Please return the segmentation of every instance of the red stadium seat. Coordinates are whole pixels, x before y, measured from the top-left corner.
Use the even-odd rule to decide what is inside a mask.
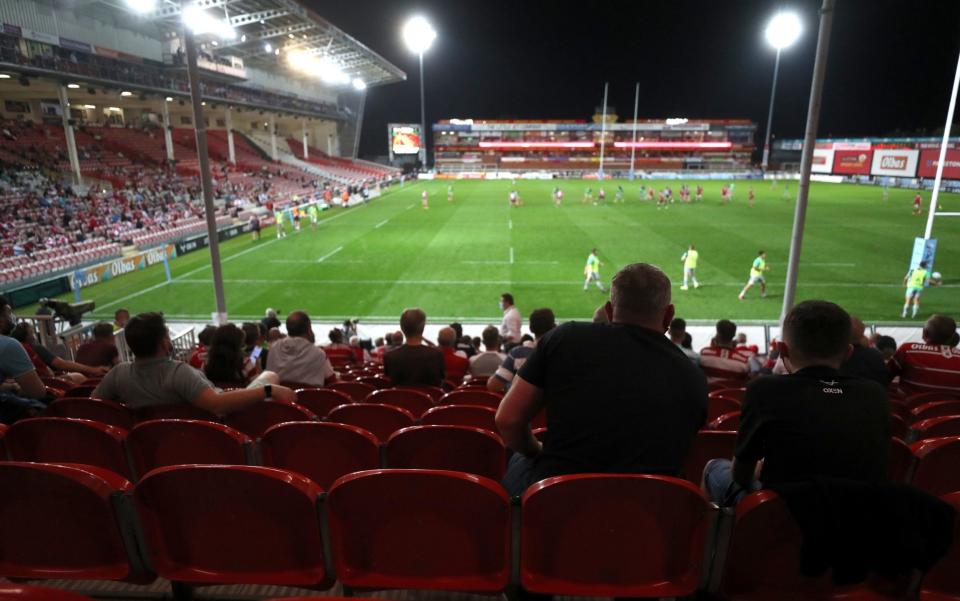
[[[386,443],[386,466],[390,468],[447,470],[465,472],[499,481],[503,478],[506,465],[504,444],[499,437],[483,429],[460,426],[436,425],[421,425],[402,429],[394,433]]]
[[[737,379],[732,379],[724,378],[713,380],[708,383],[708,389],[711,391],[716,391],[726,389],[737,389],[745,387],[748,378],[745,375],[743,378]],[[711,370],[707,368],[703,370],[707,376],[711,376]],[[728,372],[719,369],[716,374],[726,375]]]
[[[494,433],[498,433],[495,423],[496,410],[489,407],[470,405],[445,405],[435,407],[424,413],[421,417],[421,423],[427,425],[459,425],[480,428]]]
[[[384,376],[365,375],[358,377],[357,382],[368,384],[379,390],[387,388],[391,386],[390,380]]]
[[[905,401],[892,398],[890,399],[891,413],[899,416],[909,423],[911,420],[911,410]]]
[[[61,397],[50,404],[44,414],[48,417],[61,417],[87,419],[119,427],[128,430],[132,429],[135,423],[134,416],[131,411],[119,403],[86,397]]]
[[[0,601],[94,601],[90,598],[83,595],[66,590],[61,589],[23,584],[5,583],[0,583]]]
[[[944,401],[934,401],[925,403],[914,408],[910,412],[910,423],[914,423],[930,418],[948,416],[956,416],[960,415],[960,400],[948,400]]]
[[[888,461],[888,477],[890,481],[894,483],[907,483],[914,460],[914,456],[909,446],[901,438],[891,437],[891,450]]]
[[[296,390],[297,400],[297,404],[307,409],[319,417],[324,417],[334,408],[340,405],[353,402],[352,398],[343,392],[322,388],[303,388]]]
[[[76,397],[91,397],[98,384],[82,384],[74,386],[65,391],[65,396]]]
[[[347,475],[337,481],[329,492],[327,503],[332,551],[337,577],[346,589],[417,589],[450,590],[484,593],[499,593],[508,585],[510,573],[510,500],[500,485],[486,478],[455,472],[427,470],[374,470]]]
[[[6,462],[0,466],[0,528],[0,574],[9,577],[33,579],[76,579],[119,580],[146,583],[154,578],[145,567],[136,548],[128,548],[126,541],[132,541],[119,520],[117,510],[132,487],[126,479],[110,471],[88,466]]]
[[[737,431],[739,427],[740,417],[740,411],[735,411],[729,413],[723,414],[707,424],[706,428],[711,430],[728,431]]]
[[[960,416],[943,416],[926,419],[912,424],[910,434],[913,440],[922,440],[932,438],[960,436]]]
[[[474,405],[490,407],[497,409],[502,399],[500,395],[485,390],[459,389],[445,395],[438,401],[437,405]]]
[[[952,392],[927,392],[912,394],[906,398],[906,402],[911,409],[926,403],[937,401],[960,401],[960,392],[956,393]]]
[[[705,537],[711,520],[710,505],[696,486],[675,478],[641,475],[580,474],[546,479],[530,487],[522,496],[520,576],[523,588],[534,593],[597,597],[678,597],[693,594],[699,583],[704,556]]]
[[[960,599],[960,519],[955,519],[952,545],[945,556],[924,576],[919,597],[921,601],[955,601]],[[943,500],[960,510],[960,492],[956,492],[943,496]]]
[[[219,416],[188,403],[164,405],[157,405],[140,408],[134,411],[138,422],[150,421],[161,419],[175,419],[198,420],[215,422],[220,420]]]
[[[309,478],[324,489],[329,489],[335,480],[346,474],[380,467],[380,456],[379,443],[375,436],[366,430],[351,425],[328,422],[292,422],[273,426],[265,432],[260,441],[260,447],[263,465],[297,472]]]
[[[536,428],[532,430],[533,435],[542,443],[546,440],[548,429],[546,428]]]
[[[711,459],[732,459],[737,436],[736,432],[724,431],[700,430],[691,443],[684,463],[683,474],[687,480],[697,485],[700,484],[704,468]]]
[[[327,419],[332,422],[352,425],[366,430],[373,434],[381,442],[386,442],[393,433],[403,428],[414,425],[416,418],[408,411],[402,408],[385,405],[362,403],[354,403],[340,406],[331,411]]]
[[[196,420],[155,420],[139,424],[130,431],[126,441],[134,471],[141,478],[153,469],[166,466],[192,464],[229,464],[242,465],[248,463],[253,443],[248,436],[222,424]]]
[[[273,400],[265,402],[259,402],[226,416],[223,423],[253,438],[258,438],[270,427],[280,423],[296,421],[316,421],[318,417],[306,409],[294,403],[277,400]]]
[[[375,386],[361,382],[335,382],[330,384],[327,388],[345,393],[352,398],[355,403],[361,402],[372,392],[376,390]]]
[[[52,388],[60,391],[61,396],[76,386],[72,381],[63,378],[53,377],[41,377],[42,383],[48,388]],[[87,395],[72,395],[75,396],[89,396]]]
[[[898,415],[891,413],[890,416],[890,426],[891,436],[902,440],[906,440],[908,433],[908,428],[905,420]]]
[[[6,452],[5,435],[8,427],[4,424],[0,424],[0,461],[4,461],[8,459],[7,450]]]
[[[742,403],[745,393],[746,388],[742,387],[726,388],[722,388],[711,391],[708,396],[713,397],[717,396],[729,398],[735,400],[739,403]]]
[[[255,466],[175,466],[154,470],[137,485],[134,496],[151,562],[158,574],[173,581],[191,584],[210,584],[221,583],[294,585],[309,587],[327,587],[333,582],[326,564],[317,507],[322,488],[295,472]]]
[[[912,484],[935,495],[939,496],[960,491],[960,472],[957,468],[960,463],[960,437],[946,437],[919,441],[912,444],[911,449],[916,459],[916,463],[911,480]]]
[[[126,430],[91,420],[53,417],[23,419],[10,426],[5,437],[9,455],[12,460],[51,463],[68,463],[89,465],[104,468],[129,479],[131,475],[124,447],[124,439],[127,434]]]
[[[434,406],[434,403],[430,396],[423,392],[403,389],[387,389],[373,392],[366,398],[364,402],[391,405],[405,409],[418,418],[425,412]]]
[[[707,421],[710,422],[725,414],[735,412],[739,412],[741,408],[740,402],[730,397],[722,396],[714,396],[712,393],[708,398],[708,406]]]
[[[442,388],[433,386],[399,386],[392,388],[398,390],[411,390],[426,393],[432,399],[435,404],[446,394]]]

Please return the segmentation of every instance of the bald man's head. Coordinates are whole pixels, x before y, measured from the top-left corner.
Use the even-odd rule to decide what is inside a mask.
[[[927,344],[936,345],[947,345],[952,342],[957,331],[956,321],[952,318],[948,316],[940,314],[935,314],[928,319],[923,330],[923,339]]]
[[[457,340],[457,332],[451,327],[443,327],[438,334],[438,345],[441,347],[454,347]]]
[[[671,281],[658,267],[644,263],[634,263],[621,269],[613,278],[610,298],[614,322],[640,325],[665,332],[673,316],[673,306],[671,302]]]

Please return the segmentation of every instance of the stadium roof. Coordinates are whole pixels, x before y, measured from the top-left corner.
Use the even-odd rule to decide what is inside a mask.
[[[194,0],[189,3],[208,10],[212,14],[222,13],[237,32],[236,39],[218,44],[220,54],[240,56],[247,65],[270,69],[285,65],[282,54],[294,50],[329,59],[351,78],[361,78],[368,87],[406,80],[406,73],[360,42],[296,0]],[[187,0],[159,0],[157,9],[145,15],[134,15],[127,24],[138,29],[148,29],[165,37],[180,31],[182,8],[188,5]],[[93,0],[114,10],[133,11],[121,0]]]

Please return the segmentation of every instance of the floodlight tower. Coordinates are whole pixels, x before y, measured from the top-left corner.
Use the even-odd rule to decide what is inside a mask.
[[[776,54],[772,87],[771,91],[765,139],[762,158],[762,168],[765,173],[768,165],[770,150],[770,143],[776,86],[778,75],[781,50],[790,46],[798,39],[802,29],[800,18],[793,12],[778,12],[769,22],[765,31],[765,36],[768,43],[776,49]]]
[[[405,44],[410,51],[417,54],[419,59],[421,109],[421,165],[425,170],[427,165],[427,136],[425,113],[424,75],[423,60],[423,55],[429,49],[436,37],[436,32],[428,21],[422,16],[414,16],[404,24],[402,34]]]

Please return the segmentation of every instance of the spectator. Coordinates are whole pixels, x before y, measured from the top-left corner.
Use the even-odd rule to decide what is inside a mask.
[[[322,387],[325,383],[334,379],[336,375],[324,351],[315,345],[315,339],[310,318],[304,311],[296,311],[289,314],[286,319],[287,337],[279,340],[271,345],[267,363],[267,370],[276,373],[282,383],[294,383],[312,387]]]
[[[268,351],[264,347],[266,330],[262,323],[244,322],[241,327],[244,333],[244,350],[245,354],[249,359],[258,369],[262,370],[266,364],[266,359],[268,355]]]
[[[488,378],[494,374],[507,356],[500,351],[501,340],[499,332],[495,326],[487,326],[482,333],[482,341],[486,351],[475,355],[469,359],[470,363],[469,372],[472,377],[484,377]]]
[[[426,322],[426,315],[419,307],[404,310],[400,318],[401,330],[406,339],[405,344],[385,354],[383,359],[384,365],[384,372],[394,386],[440,386],[445,377],[445,363],[443,353],[436,349],[424,345],[422,336]]]
[[[188,363],[196,369],[202,370],[207,357],[208,349],[217,330],[217,326],[208,325],[197,335],[197,344],[190,356]]]
[[[464,353],[468,359],[477,353],[477,349],[473,345],[469,338],[464,336],[462,326],[459,322],[453,322],[449,327],[453,328],[456,333],[456,341],[457,339],[456,349]]]
[[[366,348],[362,346],[359,336],[355,335],[350,337],[349,342],[349,346],[354,355],[354,363],[361,364],[370,360],[370,355]],[[367,340],[367,344],[369,347],[369,340]]]
[[[386,351],[387,353],[400,347],[404,344],[404,336],[402,331],[396,331],[391,335],[387,338]]]
[[[374,362],[382,364],[384,355],[386,351],[387,346],[389,346],[392,334],[388,333],[382,338],[377,338],[375,341],[375,347],[371,353],[371,358]]]
[[[265,327],[268,331],[274,328],[278,328],[279,330],[281,324],[278,318],[277,313],[273,308],[267,308],[265,312],[265,317],[260,321]]]
[[[691,349],[685,342],[690,336],[686,331],[686,321],[681,318],[674,318],[671,322],[669,327],[668,334],[672,342],[695,364],[699,366],[701,361],[700,355]]]
[[[3,379],[3,383],[0,387],[0,423],[9,424],[23,417],[29,416],[43,410],[44,405],[37,401],[46,397],[46,390],[32,362],[19,342],[8,336],[14,328],[14,322],[10,305],[6,297],[0,294],[0,375]]]
[[[122,308],[115,311],[115,318],[113,324],[113,328],[115,332],[120,330],[124,328],[131,317],[127,309]]]
[[[343,331],[338,328],[333,328],[328,333],[330,344],[323,347],[325,352],[332,363],[341,364],[354,364],[356,358],[353,350],[349,345],[344,343]]]
[[[702,367],[711,380],[720,379],[746,379],[750,370],[749,364],[751,355],[746,352],[736,350],[735,338],[737,326],[729,320],[723,319],[716,323],[716,334],[712,341],[711,346],[703,348],[700,352]]]
[[[851,326],[850,317],[840,306],[824,301],[805,301],[795,306],[783,321],[783,338],[778,348],[790,375],[761,377],[749,384],[743,401],[740,427],[732,461],[721,458],[708,463],[704,472],[704,489],[711,500],[726,505],[733,504],[749,491],[819,477],[837,478],[878,483],[885,481],[890,442],[890,406],[885,388],[866,379],[842,375],[839,369],[851,352],[849,341]],[[762,465],[759,475],[755,475],[758,464]]]
[[[456,349],[457,335],[455,330],[451,327],[445,327],[440,330],[438,334],[438,348],[443,353],[445,368],[445,376],[447,380],[457,383],[461,382],[468,371],[470,363],[465,353]]]
[[[203,371],[207,378],[219,386],[226,387],[236,387],[259,386],[267,384],[279,384],[278,378],[275,373],[261,370],[255,360],[251,359],[245,348],[246,335],[243,330],[232,324],[226,324],[218,328],[212,339]]]
[[[122,363],[113,368],[96,388],[92,396],[102,399],[120,401],[134,409],[153,406],[189,403],[201,409],[220,415],[224,415],[261,401],[275,399],[293,402],[297,396],[291,389],[281,386],[265,386],[225,392],[215,387],[202,373],[181,362],[170,359],[169,355],[173,348],[165,321],[161,313],[143,313],[131,318],[125,329],[126,341],[135,357],[135,361]]]
[[[506,392],[511,385],[516,375],[526,361],[533,353],[538,342],[550,331],[556,327],[554,312],[550,308],[535,309],[529,316],[529,327],[535,336],[534,340],[511,349],[495,373],[487,380],[487,389],[492,392],[501,393]]]
[[[756,345],[747,345],[747,337],[745,333],[739,332],[736,336],[736,350],[744,352],[751,355],[756,355],[759,351],[759,347]]]
[[[839,371],[845,376],[866,378],[875,381],[886,389],[891,378],[881,353],[867,344],[864,323],[856,316],[851,316],[851,328],[849,342],[853,348],[850,355],[842,365]]]
[[[85,365],[95,367],[101,366],[109,368],[119,362],[119,353],[115,343],[113,324],[106,322],[100,322],[92,328],[92,339],[80,345],[75,356],[76,362]]]
[[[896,342],[891,336],[882,335],[877,337],[874,346],[881,354],[886,362],[893,358],[897,350],[897,346]]]
[[[664,335],[674,315],[669,278],[653,265],[639,263],[626,266],[613,278],[610,301],[605,304],[611,323],[565,323],[544,336],[522,368],[497,411],[496,424],[508,446],[515,451],[503,483],[509,494],[518,495],[532,483],[553,476],[577,473],[642,473],[678,475],[695,432],[706,422],[707,384],[704,376]],[[550,436],[543,445],[533,436],[529,422],[545,407]]]
[[[954,319],[945,315],[935,314],[928,319],[923,328],[923,343],[906,343],[900,346],[895,355],[888,364],[892,377],[899,376],[899,388],[908,394],[927,392],[960,393],[960,349],[956,348],[957,325]]]
[[[503,318],[501,323],[499,332],[502,342],[513,344],[519,343],[521,337],[522,319],[520,312],[514,304],[514,299],[511,293],[505,293],[501,295],[500,307],[503,312]]]
[[[13,329],[11,336],[20,342],[41,377],[50,377],[54,375],[54,370],[61,373],[57,376],[77,384],[81,383],[88,377],[102,377],[109,369],[105,367],[93,367],[62,359],[56,356],[37,342],[33,326],[26,322],[22,322]]]

